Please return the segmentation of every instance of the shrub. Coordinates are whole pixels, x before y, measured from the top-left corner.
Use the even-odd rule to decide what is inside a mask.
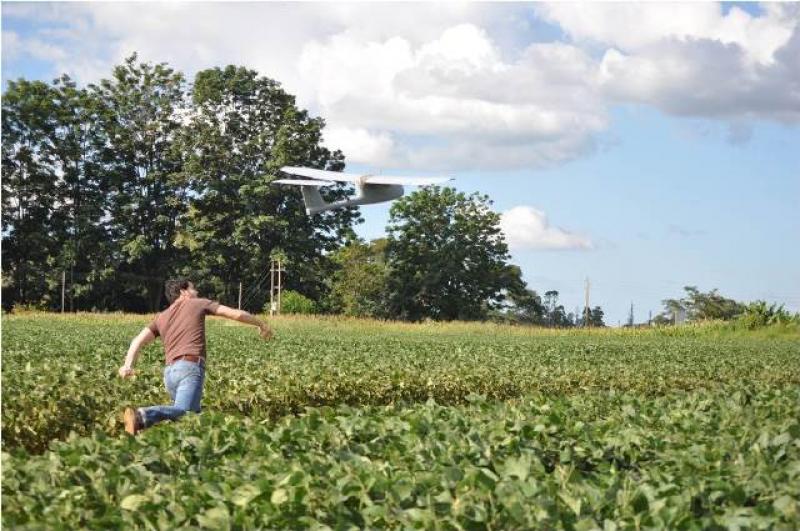
[[[281,292],[281,313],[294,314],[314,314],[317,310],[316,305],[313,300],[295,291],[289,290]],[[265,311],[269,312],[269,302],[265,307]]]
[[[792,314],[784,309],[783,305],[773,304],[769,305],[764,301],[755,301],[746,306],[743,312],[738,316],[736,324],[745,328],[752,330],[758,328],[774,325],[785,325],[794,322],[800,322],[800,316]]]

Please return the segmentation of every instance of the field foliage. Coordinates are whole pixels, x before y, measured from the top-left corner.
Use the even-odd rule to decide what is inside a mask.
[[[121,433],[120,414],[124,406],[164,403],[161,345],[145,350],[134,381],[121,381],[116,375],[129,341],[147,321],[147,317],[33,314],[3,317],[3,524],[15,527],[115,527],[304,528],[393,527],[458,529],[535,528],[796,528],[800,523],[800,343],[792,329],[778,334],[732,333],[715,325],[680,329],[568,332],[490,325],[409,325],[339,319],[286,318],[275,321],[277,340],[262,343],[253,329],[214,320],[209,321],[209,363],[203,414],[155,428],[132,440]]]

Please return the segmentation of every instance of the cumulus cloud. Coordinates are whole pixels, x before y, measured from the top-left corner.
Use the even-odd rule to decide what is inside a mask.
[[[388,133],[374,133],[362,128],[353,129],[340,127],[329,127],[325,129],[324,140],[324,145],[333,150],[340,149],[352,158],[354,153],[362,163],[375,166],[385,163],[391,156],[395,144]]]
[[[600,85],[609,102],[649,104],[674,115],[727,120],[738,133],[746,130],[743,122],[761,119],[790,123],[800,123],[800,7],[788,4],[766,4],[762,16],[753,16],[734,6],[724,15],[720,5],[707,3],[677,4],[595,4],[579,6],[565,3],[542,5],[539,12],[549,20],[558,24],[577,42],[592,41],[606,47],[600,62]],[[742,134],[733,134],[732,139],[739,141],[746,137]]]
[[[729,125],[731,143],[747,141],[753,121],[768,120],[792,124],[800,123],[800,7],[795,4],[768,4],[755,16],[735,6],[725,10],[718,4],[545,4],[437,3],[433,4],[267,3],[46,3],[3,5],[3,19],[36,21],[35,30],[25,35],[3,31],[4,60],[25,54],[50,62],[54,75],[66,71],[82,82],[95,81],[135,50],[143,60],[165,62],[186,73],[189,79],[202,68],[232,64],[245,65],[281,82],[303,107],[327,119],[326,145],[344,150],[348,161],[376,166],[436,170],[545,168],[582,157],[596,149],[597,137],[609,127],[609,111],[612,105],[632,103],[649,105],[675,115],[718,120]],[[543,20],[560,27],[569,39],[544,42],[533,26]]]
[[[608,126],[606,112],[592,85],[596,77],[596,67],[583,51],[568,45],[532,44],[513,62],[505,61],[487,32],[474,25],[462,24],[444,30],[437,39],[416,46],[406,39],[395,37],[382,42],[365,42],[346,34],[307,44],[301,56],[300,69],[305,76],[315,75],[318,82],[311,89],[322,113],[330,123],[350,128],[390,129],[404,135],[415,135],[419,140],[413,145],[398,145],[390,158],[406,166],[439,169],[443,165],[450,168],[479,168],[542,167],[574,159],[593,147],[592,135]]]
[[[797,25],[798,6],[771,4],[761,4],[765,12],[762,16],[753,16],[736,6],[731,7],[725,15],[721,4],[705,2],[691,3],[599,3],[591,4],[557,3],[541,4],[538,8],[539,14],[548,20],[557,24],[576,40],[591,40],[627,51],[635,51],[665,40],[679,40],[684,41],[711,40],[726,44],[737,44],[752,60],[767,63],[772,62],[774,53],[788,41]]]
[[[518,206],[512,208],[501,215],[500,226],[512,251],[527,249],[550,250],[583,249],[593,249],[593,244],[589,238],[583,235],[577,234],[558,227],[551,226],[545,213],[533,207],[527,206]]]

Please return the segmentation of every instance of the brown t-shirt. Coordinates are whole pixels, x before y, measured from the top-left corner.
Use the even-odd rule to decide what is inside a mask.
[[[148,327],[155,336],[161,336],[164,344],[166,365],[172,363],[175,358],[185,355],[193,355],[205,357],[206,352],[205,331],[205,315],[214,313],[220,304],[204,298],[177,299],[169,308],[157,315]]]

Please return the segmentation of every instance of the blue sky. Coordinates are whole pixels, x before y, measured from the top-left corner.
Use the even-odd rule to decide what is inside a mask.
[[[502,216],[513,256],[531,287],[540,293],[557,288],[568,312],[583,304],[584,278],[591,278],[591,303],[603,306],[609,325],[626,319],[631,302],[638,322],[661,310],[661,299],[680,296],[686,284],[744,300],[766,299],[800,312],[800,62],[800,10],[796,5],[716,4],[398,4],[373,6],[345,4],[2,4],[2,82],[19,77],[49,80],[64,71],[86,84],[107,75],[112,65],[135,50],[147,61],[164,61],[191,76],[199,69],[232,63],[246,65],[282,82],[301,104],[328,121],[327,144],[345,150],[349,171],[452,176],[458,190],[487,193]],[[366,238],[383,236],[389,205],[362,207],[365,222],[357,231]]]

